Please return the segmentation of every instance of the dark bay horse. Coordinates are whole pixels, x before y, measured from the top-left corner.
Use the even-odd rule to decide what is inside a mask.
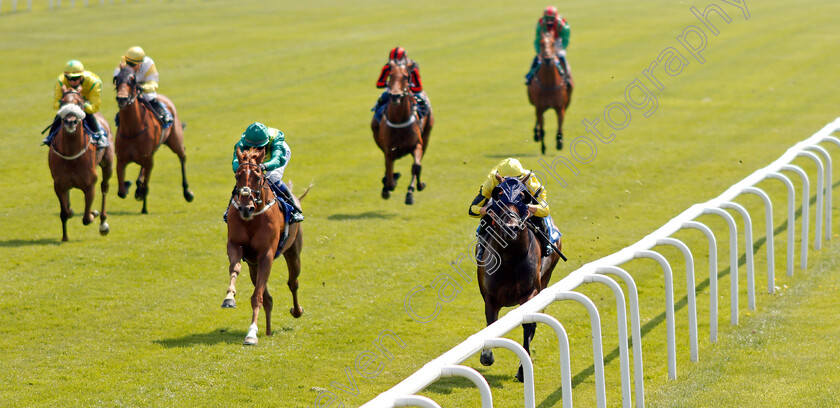
[[[548,285],[552,272],[560,258],[556,251],[549,256],[542,258],[539,240],[535,233],[527,224],[530,215],[526,204],[533,201],[524,183],[530,175],[526,176],[521,180],[515,177],[501,178],[497,172],[496,176],[500,183],[493,191],[492,201],[488,211],[493,221],[489,227],[491,238],[484,242],[485,248],[483,259],[478,259],[477,277],[479,289],[484,301],[486,322],[488,326],[497,320],[501,308],[523,304],[535,296]],[[530,343],[535,333],[536,323],[523,324],[523,346],[530,354]],[[487,349],[481,353],[480,362],[486,366],[492,365],[494,361],[492,350]],[[524,380],[521,364],[515,377],[520,381]],[[559,240],[555,245],[561,249]]]
[[[162,131],[162,126],[154,112],[143,103],[137,101],[140,91],[132,68],[125,66],[115,78],[116,98],[119,108],[118,119],[119,117],[118,136],[116,140],[116,152],[118,187],[118,197],[126,198],[130,182],[125,182],[125,166],[130,163],[136,163],[141,166],[136,183],[135,199],[143,201],[142,213],[147,214],[147,199],[150,175],[154,164],[153,156],[163,142],[179,157],[181,167],[183,196],[190,203],[194,197],[188,186],[185,169],[186,157],[185,153],[183,127],[173,103],[163,95],[158,94],[157,98],[167,106],[174,119],[173,125],[168,129]]]
[[[425,184],[420,179],[422,167],[421,160],[428,146],[430,133],[435,121],[430,107],[429,114],[421,120],[416,111],[416,102],[409,88],[409,68],[404,64],[398,64],[390,61],[391,68],[388,83],[389,101],[384,115],[378,125],[374,124],[373,129],[373,137],[378,147],[383,151],[385,158],[385,174],[383,181],[382,197],[387,200],[390,196],[390,192],[395,190],[399,173],[394,173],[394,161],[409,154],[413,155],[412,176],[404,202],[409,205],[414,203],[413,195],[416,181],[416,190],[421,191],[425,188]]]
[[[85,209],[82,221],[84,225],[91,224],[98,213],[100,217],[99,231],[103,235],[107,235],[111,229],[107,223],[106,202],[106,195],[109,189],[109,180],[111,176],[114,158],[113,137],[107,121],[100,113],[95,114],[96,119],[112,143],[108,148],[97,150],[95,145],[91,144],[90,135],[84,131],[82,121],[85,113],[82,107],[83,99],[77,89],[63,87],[63,96],[60,102],[59,116],[61,120],[61,125],[55,138],[50,147],[48,159],[49,166],[54,182],[54,189],[60,203],[60,215],[63,233],[62,241],[68,241],[66,221],[74,214],[70,204],[69,189],[76,188],[83,190],[85,198]],[[96,168],[98,164],[102,171],[102,181],[100,185],[102,200],[100,212],[91,210],[95,194],[95,185],[98,178]]]
[[[545,154],[544,127],[543,113],[549,109],[554,109],[557,116],[558,128],[556,136],[556,150],[562,149],[563,143],[563,136],[562,127],[565,113],[570,103],[573,82],[570,72],[565,72],[565,78],[558,70],[559,59],[555,52],[555,39],[551,33],[547,32],[542,35],[539,55],[540,65],[535,77],[528,86],[527,90],[530,103],[536,108],[536,123],[534,129],[534,139],[541,142],[541,151]]]
[[[235,282],[241,270],[241,260],[245,260],[249,267],[250,277],[255,289],[251,297],[252,322],[245,340],[244,345],[256,345],[258,328],[257,324],[260,307],[264,307],[266,319],[266,335],[271,335],[271,313],[273,306],[273,300],[267,288],[267,284],[274,259],[282,253],[285,258],[288,269],[288,286],[292,294],[293,307],[290,311],[293,317],[298,318],[304,312],[297,299],[298,279],[301,268],[300,258],[303,242],[303,237],[300,223],[295,223],[288,226],[288,236],[282,249],[277,250],[281,237],[286,227],[282,205],[277,201],[259,164],[264,159],[265,151],[261,149],[250,149],[243,151],[237,150],[236,154],[240,164],[235,174],[237,187],[229,205],[227,252],[229,259],[230,282],[222,307],[228,308],[237,306],[234,297],[236,293]],[[299,198],[292,196],[300,209],[300,200],[307,194],[308,188]]]

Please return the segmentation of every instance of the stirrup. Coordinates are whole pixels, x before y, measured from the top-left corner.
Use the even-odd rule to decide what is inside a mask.
[[[291,215],[291,223],[299,223],[303,221],[304,221],[304,216],[301,212],[297,211],[293,211]]]

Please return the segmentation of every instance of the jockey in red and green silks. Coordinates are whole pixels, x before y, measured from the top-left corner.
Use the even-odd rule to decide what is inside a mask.
[[[538,20],[534,45],[536,54],[532,62],[531,68],[526,76],[526,84],[529,84],[535,74],[538,67],[541,37],[547,31],[553,33],[555,40],[555,51],[558,57],[565,73],[570,73],[570,68],[566,59],[566,49],[569,43],[570,33],[570,26],[564,18],[558,15],[557,8],[550,6],[546,8],[543,17]]]

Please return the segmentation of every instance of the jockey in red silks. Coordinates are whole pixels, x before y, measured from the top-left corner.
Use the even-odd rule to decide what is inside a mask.
[[[413,60],[407,57],[406,50],[402,47],[396,47],[389,52],[389,61],[382,68],[378,79],[376,83],[376,88],[386,88],[391,69],[391,63],[405,66],[408,70],[410,79],[409,87],[418,105],[418,112],[422,118],[429,113],[429,105],[428,98],[423,90],[419,69],[419,65]],[[388,92],[387,90],[380,95],[376,104],[372,109],[374,112],[373,122],[376,124],[374,128],[378,127],[378,124],[381,119],[388,102]]]
[[[570,26],[566,20],[558,14],[556,7],[552,6],[548,6],[544,12],[544,16],[538,20],[536,31],[536,37],[534,43],[535,50],[537,54],[534,58],[530,69],[526,77],[526,85],[530,83],[538,68],[539,60],[538,55],[540,51],[540,46],[541,38],[544,32],[550,32],[554,35],[555,41],[555,51],[560,61],[561,67],[565,74],[570,74],[570,68],[566,59],[566,49],[569,43],[570,31]]]

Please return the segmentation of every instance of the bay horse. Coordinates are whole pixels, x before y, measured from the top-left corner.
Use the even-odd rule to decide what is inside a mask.
[[[430,133],[435,121],[430,107],[428,115],[420,120],[417,112],[416,101],[409,88],[409,67],[405,64],[399,64],[390,60],[390,74],[387,85],[389,96],[389,101],[382,119],[372,127],[374,140],[385,156],[385,175],[383,179],[383,187],[381,195],[383,199],[389,199],[391,191],[395,190],[399,173],[394,173],[394,161],[409,154],[413,155],[412,177],[408,187],[404,203],[410,205],[414,203],[413,194],[415,190],[415,181],[417,191],[422,191],[426,186],[420,179],[422,167],[421,160],[428,146]]]
[[[565,76],[558,71],[559,59],[555,51],[555,40],[551,32],[546,32],[541,36],[539,59],[540,65],[534,78],[528,86],[527,91],[530,103],[536,108],[536,123],[534,129],[534,141],[541,141],[541,151],[545,155],[545,136],[543,115],[546,110],[553,108],[557,116],[558,129],[556,136],[556,149],[561,151],[563,144],[563,136],[562,127],[565,113],[570,103],[573,82],[570,72],[564,72]]]
[[[556,244],[558,251],[552,252],[550,256],[542,257],[539,240],[535,232],[528,224],[529,213],[527,203],[537,204],[524,184],[531,175],[530,173],[522,178],[511,177],[503,178],[496,173],[496,177],[500,183],[493,191],[488,213],[493,221],[488,227],[491,238],[483,241],[485,248],[482,259],[478,259],[477,277],[480,293],[484,301],[486,322],[488,326],[497,320],[501,308],[523,304],[535,296],[548,285],[552,272],[560,258],[559,252],[561,245],[559,240]],[[535,335],[536,323],[523,324],[523,346],[530,355],[530,343]],[[488,349],[481,352],[480,362],[487,367],[494,363],[493,351]],[[515,377],[520,381],[524,381],[521,363]]]
[[[143,202],[142,213],[147,214],[147,199],[150,175],[154,164],[153,156],[163,142],[179,157],[181,168],[183,195],[187,202],[191,202],[194,197],[188,186],[185,169],[186,159],[184,141],[183,126],[173,103],[165,96],[158,94],[157,98],[166,105],[173,117],[173,125],[168,129],[163,130],[162,125],[153,111],[143,103],[136,103],[140,92],[133,69],[127,66],[122,68],[114,80],[116,87],[116,99],[119,107],[118,120],[118,136],[116,140],[116,154],[118,185],[118,197],[126,198],[131,183],[125,180],[125,167],[130,163],[137,163],[141,168],[136,182],[135,199]]]
[[[82,120],[86,114],[82,107],[83,99],[78,89],[62,86],[63,95],[61,99],[58,114],[61,119],[61,125],[56,136],[50,146],[48,162],[54,183],[54,190],[59,200],[63,234],[62,241],[68,241],[66,221],[74,215],[70,205],[69,189],[76,188],[83,190],[85,198],[85,207],[82,223],[89,226],[98,214],[100,218],[100,235],[106,235],[111,231],[107,221],[106,204],[106,195],[109,189],[109,182],[112,172],[114,156],[113,137],[107,121],[100,113],[96,113],[95,117],[111,142],[111,146],[97,151],[97,147],[91,144],[90,135],[84,129]],[[95,187],[98,177],[96,169],[97,164],[102,170],[102,179],[100,185],[102,198],[101,211],[91,211],[95,193]]]
[[[241,269],[242,259],[248,264],[251,280],[254,285],[254,291],[251,297],[252,320],[244,345],[257,345],[258,317],[261,306],[265,308],[266,326],[266,335],[271,335],[271,313],[273,306],[273,299],[268,290],[267,284],[274,260],[281,254],[285,257],[288,270],[288,286],[292,294],[293,306],[289,311],[295,319],[303,314],[303,309],[298,302],[297,292],[301,263],[300,257],[303,243],[302,229],[300,223],[286,225],[282,207],[269,186],[269,182],[259,165],[265,156],[265,150],[252,148],[242,151],[237,148],[236,155],[240,164],[235,173],[236,181],[235,193],[229,205],[227,252],[230,264],[229,269],[230,281],[222,308],[236,308],[235,296],[236,292],[235,283]],[[278,248],[283,233],[287,227],[288,235],[283,248]],[[299,209],[301,200],[309,192],[308,188],[299,198],[292,196]]]

